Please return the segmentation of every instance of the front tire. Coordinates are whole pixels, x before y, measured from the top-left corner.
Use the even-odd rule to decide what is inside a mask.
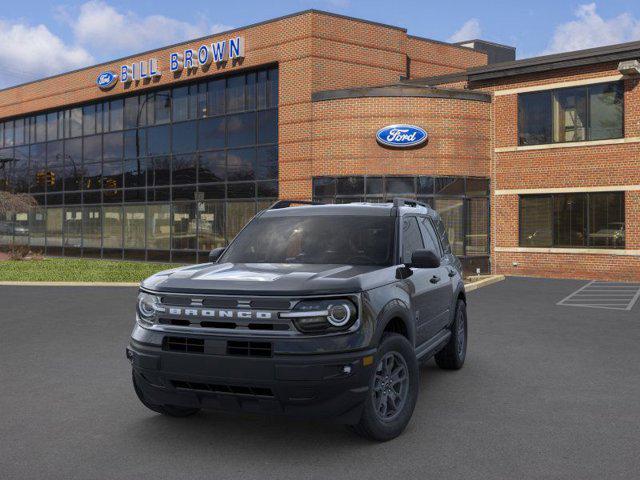
[[[199,412],[200,408],[189,408],[171,405],[158,405],[151,403],[145,398],[141,388],[138,383],[135,372],[132,372],[132,379],[135,392],[142,404],[149,409],[155,412],[168,416],[181,418],[191,416]]]
[[[359,423],[352,427],[356,433],[366,438],[377,441],[388,441],[398,436],[403,432],[410,420],[417,400],[419,385],[419,373],[418,364],[413,347],[405,337],[397,334],[384,334],[376,358],[376,367],[370,383],[370,388]]]
[[[436,363],[440,368],[450,370],[459,370],[464,364],[466,356],[467,344],[467,321],[466,304],[462,299],[458,299],[457,305],[455,319],[451,327],[451,336],[446,346],[439,352],[435,356]]]

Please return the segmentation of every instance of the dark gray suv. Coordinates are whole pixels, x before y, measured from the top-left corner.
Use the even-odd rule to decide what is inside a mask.
[[[465,359],[467,339],[466,301],[460,262],[451,252],[444,225],[438,214],[427,206],[411,200],[397,199],[391,204],[308,205],[304,202],[280,201],[251,220],[228,247],[211,251],[211,263],[189,266],[158,273],[143,282],[138,296],[136,322],[126,354],[133,366],[133,386],[142,403],[153,411],[172,416],[189,416],[204,408],[335,419],[350,426],[359,434],[377,440],[388,440],[402,433],[411,418],[419,392],[419,363],[433,356],[443,369],[461,369]]]

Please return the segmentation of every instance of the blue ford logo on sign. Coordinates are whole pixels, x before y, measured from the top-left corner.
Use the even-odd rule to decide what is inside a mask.
[[[117,81],[118,77],[114,73],[109,71],[106,71],[97,76],[96,83],[100,89],[105,90],[111,88]]]
[[[426,131],[419,127],[411,125],[398,124],[384,127],[378,131],[376,136],[379,143],[388,146],[398,148],[405,148],[418,146],[426,141],[428,136]]]

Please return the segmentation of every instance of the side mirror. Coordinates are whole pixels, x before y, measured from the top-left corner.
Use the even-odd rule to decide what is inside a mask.
[[[221,247],[214,249],[210,251],[209,256],[209,262],[214,263],[218,262],[217,261],[227,248]]]
[[[439,257],[434,251],[425,249],[420,249],[414,251],[412,255],[411,263],[410,267],[417,268],[437,268],[440,266],[441,262]]]

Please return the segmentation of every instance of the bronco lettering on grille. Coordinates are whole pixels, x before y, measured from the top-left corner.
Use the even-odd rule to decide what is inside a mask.
[[[273,312],[264,311],[221,309],[206,309],[186,308],[170,307],[167,312],[171,315],[179,316],[216,318],[243,319],[259,319],[264,320],[271,319],[273,315]]]

